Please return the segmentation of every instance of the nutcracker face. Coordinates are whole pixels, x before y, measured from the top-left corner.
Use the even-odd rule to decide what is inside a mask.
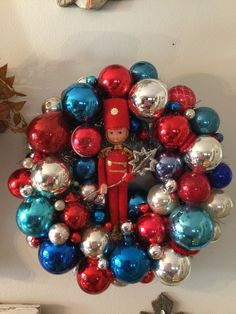
[[[124,143],[127,138],[129,134],[129,132],[127,128],[119,128],[121,129],[114,130],[108,129],[106,132],[106,137],[109,142],[115,145]]]

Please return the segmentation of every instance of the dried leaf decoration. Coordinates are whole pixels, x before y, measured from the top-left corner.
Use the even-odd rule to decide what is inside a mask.
[[[27,101],[13,101],[9,99],[17,97],[23,97],[27,95],[19,92],[14,89],[13,84],[16,76],[7,77],[7,71],[8,65],[0,66],[0,133],[2,133],[8,129],[8,128],[15,132],[25,132],[27,124],[23,116],[20,112],[26,102]]]
[[[154,311],[154,314],[173,314],[174,303],[166,294],[162,293],[157,297],[157,299],[152,302],[152,306]],[[153,313],[142,311],[141,310],[140,314],[153,314]],[[175,314],[184,314],[184,312],[179,312]]]

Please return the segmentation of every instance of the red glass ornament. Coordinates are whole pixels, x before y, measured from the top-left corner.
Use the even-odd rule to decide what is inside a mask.
[[[179,85],[171,88],[168,92],[168,101],[171,102],[178,102],[180,105],[180,111],[183,112],[188,109],[193,108],[195,107],[196,103],[196,97],[194,93],[189,87],[183,85]]]
[[[110,222],[106,222],[108,223],[105,223],[104,227],[105,231],[110,232],[112,229],[112,224]]]
[[[210,195],[211,189],[209,182],[206,176],[200,173],[191,172],[187,172],[179,179],[178,186],[178,194],[179,196],[184,202],[196,204],[207,200],[208,199]]]
[[[182,146],[188,138],[190,135],[190,127],[187,119],[184,117],[180,115],[168,115],[161,118],[160,119],[155,126],[154,131],[154,135],[156,139],[161,141],[163,145],[167,148],[177,148]]]
[[[85,206],[81,204],[77,203],[68,203],[65,208],[64,212],[63,213],[63,220],[65,224],[71,228],[71,229],[76,230],[83,228],[86,226],[89,220],[89,214]]]
[[[70,130],[65,117],[62,112],[50,112],[39,116],[32,120],[28,127],[27,133],[28,141],[31,146],[35,151],[47,154],[54,154],[59,152],[63,150],[69,141]]]
[[[148,212],[150,208],[148,204],[149,203],[143,203],[138,206],[138,207],[141,212],[144,213]]]
[[[121,98],[127,96],[130,90],[132,85],[132,81],[130,72],[124,67],[120,65],[111,65],[104,68],[99,75],[98,82],[99,86],[103,93],[107,98]]]
[[[198,250],[191,251],[184,248],[183,248],[174,242],[175,241],[170,240],[169,243],[170,247],[178,254],[185,256],[193,256],[195,255],[200,251]]]
[[[71,144],[74,151],[79,155],[83,157],[90,157],[95,155],[100,151],[102,142],[102,137],[98,130],[92,127],[77,127],[74,131],[71,137]]]
[[[79,201],[80,199],[80,198],[79,194],[77,194],[73,192],[69,192],[65,197],[64,201],[66,202],[64,203],[75,203]]]
[[[148,213],[138,219],[137,225],[137,229],[139,237],[146,242],[153,244],[155,243],[160,244],[164,241],[166,233],[166,226],[161,216],[155,213]]]
[[[109,270],[101,269],[98,268],[98,261],[89,259],[86,267],[78,272],[77,276],[77,280],[80,287],[83,291],[89,294],[97,294],[101,293],[106,290],[109,286],[112,280],[112,276]]]
[[[75,232],[71,234],[70,239],[72,243],[77,244],[81,242],[81,235],[77,232]]]
[[[30,171],[23,168],[21,169],[19,169],[12,173],[8,180],[8,186],[9,190],[13,196],[20,198],[25,198],[20,194],[20,190],[23,186],[32,184],[31,183],[31,175]]]
[[[147,284],[153,281],[154,277],[154,274],[152,270],[149,270],[149,271],[145,277],[141,280],[141,283]]]
[[[29,246],[33,248],[38,248],[41,242],[41,240],[37,238],[29,236],[26,238],[26,239]]]
[[[32,157],[33,163],[37,163],[45,159],[46,158],[45,154],[39,153],[40,152],[36,152],[32,154]]]

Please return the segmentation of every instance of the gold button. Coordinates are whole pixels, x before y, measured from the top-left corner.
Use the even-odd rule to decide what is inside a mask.
[[[117,115],[119,111],[118,110],[118,109],[114,107],[114,109],[113,107],[110,111],[112,115]]]
[[[107,162],[108,166],[111,166],[112,165],[112,161],[108,160]]]

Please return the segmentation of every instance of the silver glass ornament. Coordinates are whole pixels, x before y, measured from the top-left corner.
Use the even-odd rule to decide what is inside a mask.
[[[102,257],[103,254],[109,243],[109,238],[108,234],[103,228],[99,227],[92,227],[85,230],[85,231],[82,237],[81,243],[80,244],[80,248],[84,255],[90,257],[94,258],[98,258]]]
[[[58,200],[54,203],[54,207],[56,211],[63,211],[65,208],[65,202],[62,200]]]
[[[212,240],[212,242],[214,242],[218,241],[221,236],[221,228],[218,222],[215,222],[214,225],[214,234]]]
[[[162,185],[155,185],[149,190],[147,198],[147,201],[149,205],[153,212],[154,212],[161,215],[168,215],[174,208],[178,207],[179,203],[178,199],[177,194],[173,193],[169,193]]]
[[[97,197],[99,192],[98,193],[97,185],[92,183],[86,183],[82,185],[81,188],[80,195],[81,193],[82,199],[86,202],[93,202],[96,198]]]
[[[107,260],[103,258],[99,258],[98,261],[98,268],[101,269],[107,269],[108,265],[108,264]]]
[[[133,231],[133,225],[131,221],[129,221],[122,223],[121,228],[121,230],[122,234],[127,235],[131,234]]]
[[[25,198],[29,196],[33,193],[33,187],[30,185],[26,185],[20,188],[20,194]]]
[[[195,110],[191,109],[187,109],[184,113],[185,117],[189,120],[193,119],[195,116]]]
[[[163,254],[162,251],[162,247],[157,244],[151,244],[148,250],[148,253],[151,258],[155,260],[160,260],[158,259],[162,258]]]
[[[33,186],[40,194],[48,196],[53,196],[58,195],[65,192],[69,188],[71,181],[71,175],[69,170],[66,164],[58,159],[53,157],[47,157],[45,160],[41,161],[34,166],[31,173],[32,181]]]
[[[129,105],[131,110],[135,113],[138,118],[151,121],[157,119],[162,113],[168,100],[168,94],[167,87],[164,83],[159,80],[153,79],[144,79],[135,84],[131,90],[129,96]]]
[[[199,136],[195,141],[188,151],[185,155],[185,161],[190,168],[197,171],[203,172],[211,170],[217,167],[222,160],[222,149],[221,145],[216,139],[211,136]]]
[[[48,233],[48,237],[51,242],[56,245],[61,245],[63,244],[69,239],[70,235],[70,231],[68,227],[68,226],[63,223],[59,223],[51,226]]]
[[[174,179],[170,179],[168,180],[164,183],[164,187],[165,189],[168,193],[172,193],[176,191],[177,187],[177,183]]]
[[[222,190],[213,190],[208,200],[205,202],[201,204],[201,208],[205,209],[210,214],[213,219],[220,219],[224,218],[229,215],[231,211],[233,208],[233,202],[230,196]]]
[[[190,273],[191,269],[190,259],[186,256],[182,256],[178,254],[172,249],[168,247],[164,247],[166,248],[163,248],[163,256],[160,260],[157,268],[154,272],[157,278],[163,283],[167,285],[176,285],[186,279]]]
[[[26,169],[31,169],[34,165],[33,159],[31,158],[25,158],[22,163],[23,167]]]
[[[47,113],[53,111],[60,111],[62,110],[61,99],[57,97],[52,97],[47,99],[43,102],[42,107],[42,113]]]

